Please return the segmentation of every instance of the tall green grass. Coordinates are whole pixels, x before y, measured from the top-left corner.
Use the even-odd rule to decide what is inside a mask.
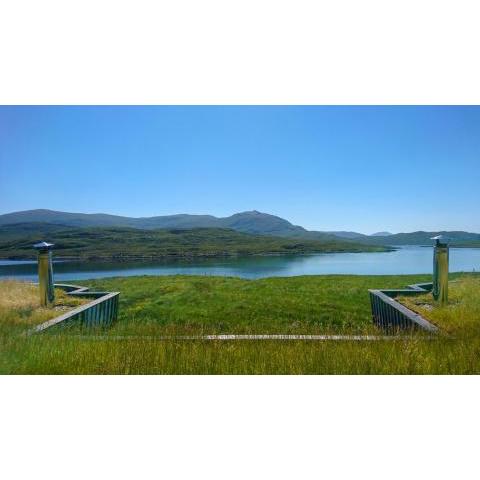
[[[67,336],[37,336],[29,339],[20,337],[4,339],[0,361],[0,373],[21,374],[480,374],[480,338],[460,339],[439,339],[431,340],[414,337],[410,339],[361,342],[339,341],[165,341],[134,338],[119,340],[104,338],[81,339]]]
[[[85,283],[93,287],[121,291],[120,318],[111,332],[83,331],[57,329],[48,333],[27,337],[13,334],[9,329],[0,331],[0,373],[21,374],[476,374],[480,373],[480,329],[476,326],[463,330],[459,328],[454,336],[439,335],[430,339],[415,334],[399,339],[368,341],[244,341],[162,340],[142,336],[146,334],[161,335],[171,331],[205,333],[228,333],[244,331],[262,333],[314,333],[322,331],[360,332],[373,331],[367,288],[394,288],[429,280],[428,276],[363,277],[357,276],[320,276],[267,279],[254,281],[213,277],[138,277],[99,280]],[[455,274],[452,278],[466,278]]]

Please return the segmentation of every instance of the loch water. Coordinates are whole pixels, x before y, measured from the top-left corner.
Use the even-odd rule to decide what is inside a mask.
[[[433,247],[409,246],[402,246],[391,252],[365,253],[335,253],[304,255],[254,256],[231,258],[212,258],[208,259],[130,262],[82,262],[66,261],[54,262],[55,282],[109,277],[143,275],[173,275],[178,274],[232,276],[254,279],[262,277],[334,274],[383,275],[432,273]],[[480,271],[480,248],[450,248],[450,272],[465,272]],[[0,278],[14,278],[32,280],[37,279],[37,266],[35,261],[14,261],[0,260]]]

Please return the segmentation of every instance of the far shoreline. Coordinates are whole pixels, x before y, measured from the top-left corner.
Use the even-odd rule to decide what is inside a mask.
[[[386,247],[382,250],[356,250],[352,251],[338,250],[327,250],[315,252],[280,252],[241,254],[215,254],[181,255],[141,256],[130,255],[132,256],[89,257],[65,256],[56,255],[54,250],[53,262],[106,262],[155,261],[209,259],[221,259],[261,257],[281,257],[286,256],[290,257],[299,256],[311,256],[327,254],[336,254],[385,253],[396,251],[399,248],[393,247]],[[36,256],[11,256],[9,257],[0,257],[0,261],[23,261],[34,262],[37,260]]]

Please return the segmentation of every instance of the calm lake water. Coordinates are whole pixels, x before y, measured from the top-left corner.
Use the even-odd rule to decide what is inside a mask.
[[[264,256],[224,259],[210,259],[190,261],[146,262],[98,262],[55,262],[54,267],[55,281],[76,280],[106,277],[142,275],[162,275],[183,274],[233,276],[248,278],[326,274],[368,274],[372,275],[432,273],[433,253],[431,247],[402,247],[393,252],[373,253],[349,253],[321,254],[298,256]],[[450,248],[450,272],[480,270],[480,249],[468,248]],[[13,261],[0,261],[0,278],[17,278],[31,280],[37,278],[37,262]]]

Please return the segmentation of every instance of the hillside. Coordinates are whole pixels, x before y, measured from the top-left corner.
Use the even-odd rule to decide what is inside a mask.
[[[442,234],[452,239],[452,245],[463,246],[480,246],[480,234],[459,231],[427,232],[422,231],[407,233],[390,234],[386,232],[381,232],[371,235],[366,235],[351,231],[309,231],[280,217],[254,210],[235,214],[228,217],[217,217],[210,215],[197,215],[183,214],[137,218],[105,214],[101,213],[97,214],[71,213],[40,209],[12,213],[0,215],[0,230],[4,230],[7,225],[18,224],[53,224],[79,228],[98,227],[126,227],[146,230],[155,229],[187,229],[206,228],[229,229],[244,233],[259,235],[265,235],[315,241],[330,242],[353,242],[371,245],[431,245],[431,237]]]
[[[327,241],[338,241],[340,238],[327,232],[318,232],[308,231],[301,226],[297,226],[280,217],[256,211],[241,212],[228,217],[216,217],[209,215],[199,215],[181,214],[164,216],[144,217],[135,218],[104,214],[94,214],[72,213],[40,209],[12,213],[0,215],[0,227],[8,225],[24,223],[45,223],[63,225],[70,227],[127,227],[141,229],[183,229],[206,228],[226,228],[235,230],[239,232],[254,234]]]
[[[95,214],[73,213],[40,209],[12,213],[0,215],[0,225],[5,225],[23,223],[46,223],[64,225],[72,227],[128,227],[144,229],[173,228],[229,228],[247,233],[286,235],[307,232],[301,227],[295,226],[286,220],[276,216],[254,211],[238,213],[231,216],[218,218],[210,215],[195,215],[183,214],[137,218],[111,215],[101,213]]]
[[[296,254],[326,252],[384,251],[383,247],[362,245],[349,242],[290,239],[278,237],[248,234],[228,229],[210,228],[188,229],[167,229],[145,230],[126,227],[99,227],[79,228],[60,225],[37,223],[23,223],[14,225],[5,225],[0,228],[0,259],[32,259],[37,255],[31,245],[41,240],[45,240],[55,244],[55,254],[57,258],[64,257],[87,260],[145,258],[231,256],[265,254]]]
[[[329,232],[324,232],[341,238],[355,240],[360,239],[364,237],[366,237],[366,235],[357,232],[349,231],[327,231]]]
[[[433,232],[417,231],[418,232],[392,234],[387,236],[373,236],[363,237],[357,240],[359,242],[371,245],[389,245],[393,246],[400,245],[426,245],[431,246],[433,242],[431,238],[438,235],[442,235],[450,239],[451,246],[477,247],[480,246],[480,234],[461,231],[445,231]]]
[[[219,219],[221,225],[226,228],[230,228],[239,231],[258,234],[267,235],[294,236],[301,236],[307,232],[303,227],[295,226],[286,220],[276,216],[260,212],[254,211],[238,213],[228,217]]]

